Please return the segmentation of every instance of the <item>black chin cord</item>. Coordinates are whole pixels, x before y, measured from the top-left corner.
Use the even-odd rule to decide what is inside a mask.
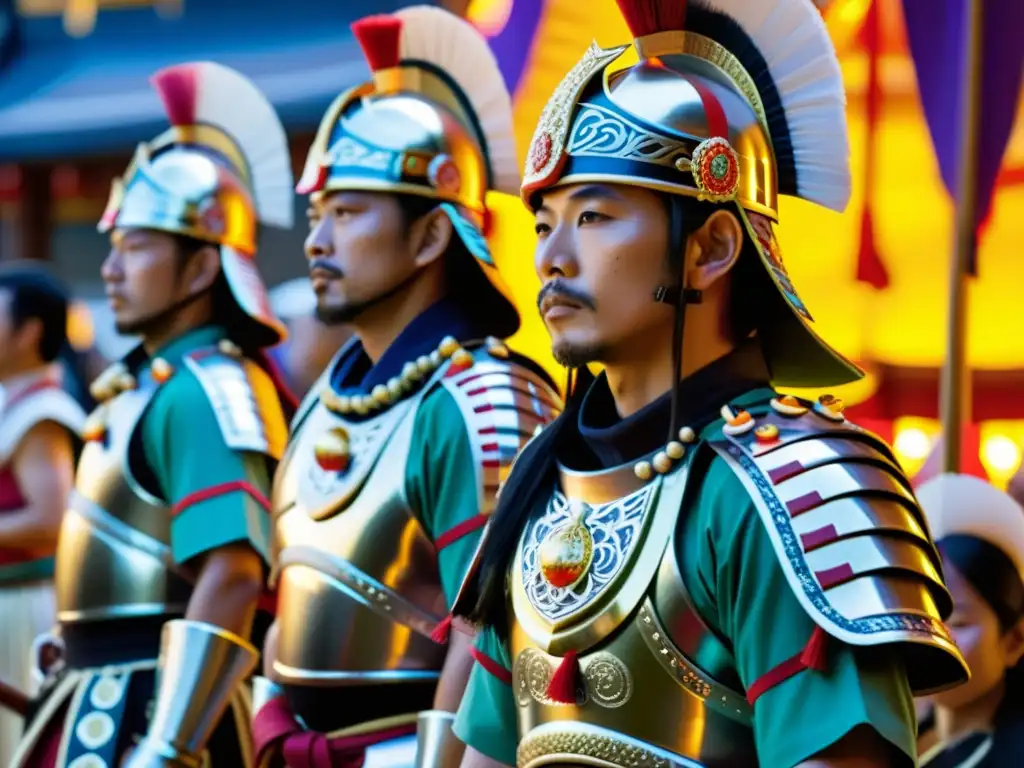
[[[673,378],[668,442],[678,440],[679,422],[679,393],[682,370],[682,352],[685,324],[686,307],[690,304],[699,304],[702,300],[702,291],[684,287],[685,245],[686,238],[684,212],[681,198],[674,195],[668,197],[669,229],[669,246],[668,259],[673,268],[675,286],[658,286],[652,295],[656,302],[669,304],[674,307],[674,321],[672,339]]]
[[[135,327],[139,328],[144,336],[145,329],[161,325],[181,310],[208,294],[212,289],[213,285],[195,293],[184,297],[161,310],[131,324]]]

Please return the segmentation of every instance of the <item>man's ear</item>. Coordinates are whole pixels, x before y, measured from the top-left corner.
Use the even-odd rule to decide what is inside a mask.
[[[414,225],[414,229],[411,233],[414,246],[414,264],[418,267],[425,267],[437,260],[446,252],[453,236],[454,230],[451,220],[442,208],[438,207],[421,217]]]
[[[35,317],[30,317],[25,320],[15,332],[14,343],[22,349],[26,351],[31,350],[37,353],[40,348],[44,330],[42,319]]]
[[[191,294],[197,294],[210,289],[222,269],[219,248],[214,245],[205,245],[196,252],[188,261],[186,265],[186,276]]]
[[[1016,666],[1024,654],[1024,619],[1022,619],[1005,632],[1002,639],[1005,651],[1005,664],[1008,669]]]
[[[700,291],[706,291],[733,268],[741,251],[743,240],[743,228],[737,216],[729,210],[720,209],[711,214],[704,224],[688,238],[685,256],[685,287]]]

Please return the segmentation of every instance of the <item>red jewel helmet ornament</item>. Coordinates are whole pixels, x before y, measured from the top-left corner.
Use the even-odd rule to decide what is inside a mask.
[[[529,156],[529,163],[531,172],[535,173],[541,170],[550,160],[553,141],[551,135],[546,132],[538,136],[531,146]]]
[[[725,202],[735,200],[738,193],[739,165],[736,153],[726,139],[719,137],[714,137],[700,143],[692,153],[691,168],[697,188],[701,191],[698,199],[714,202]]]
[[[456,195],[461,187],[461,175],[458,167],[450,156],[446,154],[441,154],[432,159],[427,170],[428,179],[433,187],[444,195]]]

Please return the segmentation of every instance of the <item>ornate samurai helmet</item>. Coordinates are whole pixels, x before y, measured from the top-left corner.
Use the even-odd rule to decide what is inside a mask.
[[[486,196],[489,191],[517,194],[520,182],[515,147],[511,101],[496,61],[485,40],[467,21],[439,8],[417,5],[392,14],[367,17],[351,25],[374,77],[340,95],[324,115],[296,190],[301,194],[317,195],[342,190],[379,191],[414,195],[436,200],[452,221],[455,230],[495,290],[498,306],[510,316],[511,334],[519,318],[497,270],[484,235],[488,218]]]
[[[285,329],[271,311],[267,292],[255,262],[258,223],[288,229],[293,225],[294,197],[290,155],[285,132],[271,104],[249,80],[233,70],[211,62],[178,65],[159,72],[151,79],[173,127],[150,142],[140,145],[123,177],[115,180],[107,207],[98,230],[146,228],[182,235],[220,246],[222,270],[240,309],[258,325],[260,346],[270,346],[285,338]]]
[[[820,14],[810,0],[616,0],[632,32],[639,62],[631,67],[614,66],[629,46],[602,49],[594,42],[554,92],[541,115],[528,156],[520,195],[534,209],[538,192],[562,185],[593,182],[635,185],[710,202],[734,204],[778,294],[758,330],[774,382],[794,386],[826,386],[859,379],[863,372],[816,336],[810,314],[790,282],[773,229],[778,219],[777,195],[793,195],[841,212],[848,202],[851,187],[844,91],[838,61]]]

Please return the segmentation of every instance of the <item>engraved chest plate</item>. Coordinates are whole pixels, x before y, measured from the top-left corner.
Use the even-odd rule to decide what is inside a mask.
[[[140,381],[138,389],[122,393],[99,408],[105,409],[105,437],[85,444],[76,474],[76,485],[62,523],[57,553],[56,594],[60,622],[142,615],[153,615],[183,611],[191,588],[175,569],[170,549],[170,511],[164,503],[144,489],[134,477],[128,456],[140,421],[157,387],[148,377]]]
[[[400,402],[370,420],[348,421],[317,402],[298,427],[275,479],[273,502],[275,518],[275,572],[277,576],[279,641],[275,670],[283,680],[308,684],[435,677],[444,657],[444,649],[429,639],[430,632],[446,612],[435,549],[406,497],[405,478],[413,425],[422,394]],[[332,435],[348,442],[348,466],[317,461],[317,443]]]
[[[731,657],[698,616],[687,595],[677,560],[679,523],[689,472],[689,459],[671,472],[646,483],[636,480],[631,465],[599,473],[577,474],[564,471],[543,513],[525,528],[512,576],[513,610],[509,640],[520,738],[517,765],[524,768],[553,764],[599,764],[611,767],[752,768],[757,765],[748,706],[743,696],[714,676],[731,670],[721,664]],[[545,542],[573,525],[586,525],[592,545],[586,574],[571,586],[554,587],[545,576]],[[575,652],[579,671],[573,704],[552,700],[548,686],[569,651]]]
[[[581,500],[571,500],[560,491],[556,491],[544,515],[529,524],[525,532],[523,547],[523,576],[526,593],[532,606],[556,627],[564,619],[569,619],[595,601],[615,580],[627,565],[640,539],[645,518],[655,491],[655,484],[649,484],[622,498],[607,503],[590,505]],[[555,586],[546,578],[542,564],[544,545],[552,535],[572,524],[575,519],[586,527],[592,540],[590,562],[580,582],[572,588]]]

